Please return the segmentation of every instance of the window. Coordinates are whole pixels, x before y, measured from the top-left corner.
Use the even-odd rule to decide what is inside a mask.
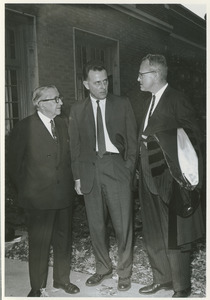
[[[87,90],[83,87],[83,77],[82,73],[83,67],[88,61],[93,59],[100,60],[104,63],[107,69],[109,82],[109,92],[119,95],[120,91],[119,70],[118,41],[114,40],[77,29],[74,30],[75,42],[75,65],[76,72],[75,76],[76,82],[76,99],[81,100],[85,98],[88,94]]]
[[[5,18],[5,133],[8,134],[17,122],[28,115],[33,111],[33,106],[30,100],[33,87],[37,86],[38,77],[33,70],[35,70],[36,58],[34,46],[34,17],[25,15],[6,9]]]
[[[18,95],[17,76],[17,70],[13,69],[6,69],[5,77],[5,84],[6,82],[5,91],[5,125],[6,133],[8,133],[19,119],[19,106]]]

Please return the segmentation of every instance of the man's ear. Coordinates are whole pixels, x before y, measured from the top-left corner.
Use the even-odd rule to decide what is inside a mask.
[[[44,103],[45,102],[40,101],[36,106],[38,110],[43,111],[44,107],[43,109]]]
[[[87,81],[83,81],[83,84],[88,91],[89,89],[89,85]]]
[[[42,101],[41,101],[39,102],[38,102],[36,106],[37,108],[41,108],[42,106]]]
[[[160,74],[157,72],[156,71],[154,78],[155,78],[155,82],[158,82],[160,79]]]

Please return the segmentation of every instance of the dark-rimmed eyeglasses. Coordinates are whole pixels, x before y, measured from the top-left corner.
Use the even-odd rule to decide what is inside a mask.
[[[141,73],[140,71],[138,77],[141,78],[143,77],[143,75],[151,73],[156,73],[156,71],[150,71],[146,72]]]
[[[54,102],[59,103],[59,100],[63,101],[63,96],[56,96],[55,98],[51,99],[44,99],[39,101],[38,103],[42,101],[43,102],[52,101],[56,101]]]

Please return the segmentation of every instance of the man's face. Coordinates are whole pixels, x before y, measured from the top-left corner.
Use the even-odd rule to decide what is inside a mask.
[[[137,81],[140,83],[140,87],[141,91],[146,91],[153,92],[153,88],[155,81],[156,72],[149,64],[148,60],[146,60],[142,62],[140,66],[139,73]]]
[[[100,71],[96,71],[90,70],[88,74],[88,76],[87,80],[83,82],[84,86],[90,91],[91,97],[92,95],[95,99],[102,100],[106,98],[108,91],[108,83],[107,72],[104,70]]]
[[[45,90],[42,96],[40,101],[39,99],[39,104],[40,110],[43,114],[50,118],[53,118],[61,113],[61,107],[63,104],[62,100],[59,97],[59,93],[57,89],[53,88],[48,88],[50,89]],[[43,100],[47,100],[50,99],[52,100],[46,101],[41,101]],[[56,101],[57,98],[57,103]]]

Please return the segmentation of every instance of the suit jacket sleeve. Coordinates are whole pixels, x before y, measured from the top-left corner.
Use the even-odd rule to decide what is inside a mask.
[[[126,131],[127,137],[127,156],[126,165],[133,171],[135,163],[137,147],[137,127],[135,118],[133,110],[131,105],[129,101],[127,102],[126,127],[127,133]]]
[[[74,180],[79,179],[80,179],[79,170],[79,163],[80,149],[80,145],[79,128],[77,122],[75,108],[74,104],[71,109],[69,123],[69,134],[71,138],[70,139],[71,160],[72,171],[74,179]]]

